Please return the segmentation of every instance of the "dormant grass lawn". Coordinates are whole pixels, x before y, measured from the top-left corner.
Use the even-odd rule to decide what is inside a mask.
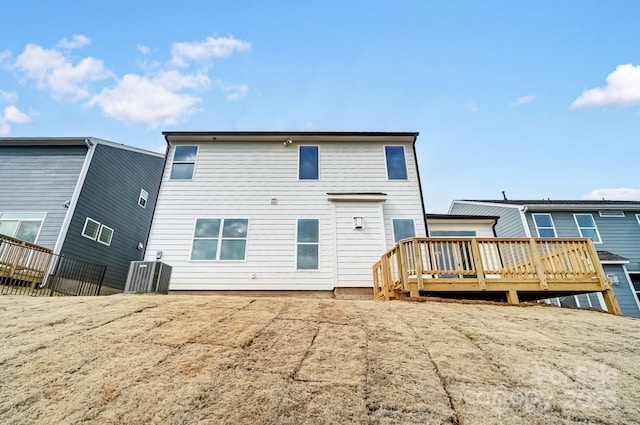
[[[118,295],[106,297],[43,298],[0,296],[0,423],[5,424],[221,424],[317,424],[322,423],[397,424],[627,424],[640,423],[640,321],[596,312],[543,307],[520,307],[430,302],[421,303],[172,295]]]

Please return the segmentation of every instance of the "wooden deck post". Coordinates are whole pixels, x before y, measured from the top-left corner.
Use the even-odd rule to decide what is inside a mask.
[[[544,290],[548,290],[546,271],[543,265],[538,252],[538,247],[536,242],[534,238],[529,238],[530,253],[531,257],[538,279],[540,283],[540,287]]]
[[[397,246],[398,248],[398,263],[399,273],[403,290],[405,292],[409,291],[408,278],[408,264],[406,256],[406,250],[403,242],[399,242]]]
[[[476,238],[472,238],[471,241],[471,247],[473,258],[474,263],[474,267],[478,281],[479,287],[482,290],[486,290],[485,275],[483,263],[482,258],[480,253],[479,244]]]
[[[517,293],[518,292],[514,290],[511,290],[507,291],[507,302],[510,304],[516,305],[519,304],[519,299]]]
[[[613,290],[612,289],[608,289],[604,291],[601,291],[608,311],[609,312],[616,315],[621,316],[622,314],[618,303]]]
[[[378,300],[379,290],[379,279],[378,270],[379,268],[381,272],[382,270],[382,261],[378,261],[372,268],[373,276],[373,294],[374,300]]]

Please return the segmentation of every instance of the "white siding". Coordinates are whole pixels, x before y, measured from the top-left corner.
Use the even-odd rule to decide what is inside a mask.
[[[429,231],[476,231],[476,236],[480,238],[487,237],[494,237],[492,226],[492,224],[468,223],[457,223],[453,220],[446,223],[436,223],[430,222],[428,223]]]
[[[371,278],[372,265],[380,259],[381,254],[385,251],[384,225],[381,205],[377,202],[336,202],[335,208],[336,214],[336,258],[338,269],[336,286],[347,287],[367,287],[372,285]],[[354,217],[363,217],[365,226],[361,229],[353,229]]]
[[[145,258],[154,261],[157,251],[163,251],[162,261],[173,266],[171,290],[211,289],[216,290],[234,289],[307,289],[312,290],[333,289],[336,284],[335,217],[332,202],[327,199],[327,192],[382,192],[387,194],[387,201],[382,204],[387,249],[393,246],[391,227],[391,218],[414,218],[418,236],[425,236],[415,162],[411,143],[404,144],[408,171],[408,180],[387,181],[383,143],[343,143],[331,142],[309,144],[320,146],[320,177],[318,181],[298,181],[298,150],[295,144],[285,147],[281,143],[261,142],[200,143],[193,181],[169,180],[173,153],[170,149]],[[249,218],[246,260],[242,262],[192,262],[189,258],[195,221],[197,217],[226,218]],[[317,218],[320,222],[320,268],[316,271],[296,271],[296,218]],[[277,198],[277,204],[271,205],[271,198]]]

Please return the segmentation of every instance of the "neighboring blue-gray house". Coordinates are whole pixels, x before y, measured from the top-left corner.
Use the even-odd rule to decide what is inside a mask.
[[[124,288],[130,261],[142,259],[150,227],[164,164],[164,155],[94,138],[0,138],[0,233],[50,248],[58,255],[107,266],[103,284],[117,291]]]
[[[593,240],[605,272],[611,279],[613,288],[623,315],[640,318],[640,202],[630,201],[618,201],[528,200],[454,200],[448,213],[455,214],[479,214],[499,216],[500,218],[495,228],[497,237],[588,237]],[[603,300],[595,294],[563,298],[555,301],[560,304],[570,306],[604,308]]]

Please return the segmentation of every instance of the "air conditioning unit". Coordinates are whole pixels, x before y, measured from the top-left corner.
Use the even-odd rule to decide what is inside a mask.
[[[124,291],[124,293],[156,293],[167,294],[171,277],[172,267],[164,263],[157,261],[132,261],[130,267]]]

